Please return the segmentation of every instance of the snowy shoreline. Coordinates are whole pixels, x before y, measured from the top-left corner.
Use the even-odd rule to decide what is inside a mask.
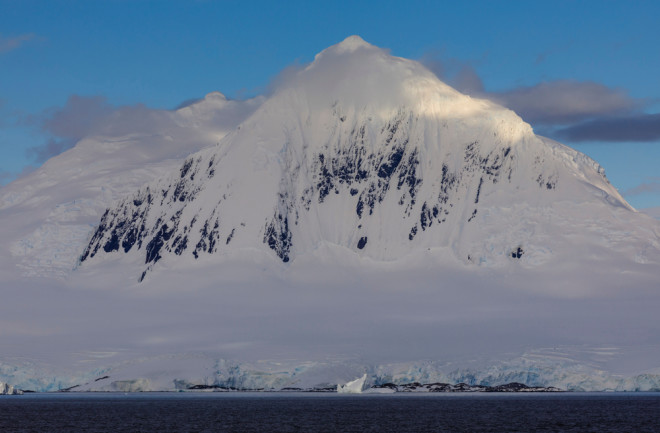
[[[337,386],[314,388],[304,388],[288,387],[280,389],[258,389],[225,387],[217,385],[194,385],[186,389],[151,391],[144,390],[134,391],[104,391],[84,390],[76,391],[77,386],[50,392],[37,392],[29,390],[16,390],[22,393],[46,394],[67,393],[75,394],[96,393],[125,393],[129,394],[144,393],[176,393],[180,392],[187,393],[283,393],[333,393],[370,394],[403,393],[492,393],[496,392],[505,393],[523,393],[568,392],[555,387],[532,387],[516,382],[495,386],[470,385],[463,383],[454,384],[440,383],[421,384],[415,381],[414,383],[398,384],[388,383],[372,386],[363,390],[358,390],[351,392],[339,391]]]

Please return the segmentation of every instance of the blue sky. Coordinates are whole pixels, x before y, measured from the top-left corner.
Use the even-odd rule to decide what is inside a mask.
[[[150,108],[173,109],[183,102],[216,90],[238,100],[266,92],[270,81],[288,65],[310,62],[317,52],[355,33],[374,45],[390,49],[394,55],[423,61],[445,81],[470,95],[491,98],[517,111],[535,130],[587,153],[605,167],[608,176],[635,208],[660,207],[660,25],[660,2],[656,1],[407,1],[298,1],[276,2],[248,1],[64,1],[0,0],[0,183],[5,183],[75,143],[95,113],[106,113],[121,106],[143,105]],[[81,105],[86,109],[77,122],[59,112],[77,113]]]

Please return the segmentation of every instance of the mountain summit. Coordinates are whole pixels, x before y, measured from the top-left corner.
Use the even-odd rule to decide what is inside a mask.
[[[511,111],[493,103],[463,95],[441,81],[420,63],[396,57],[353,36],[319,53],[311,64],[284,80],[269,99],[217,145],[189,156],[174,173],[146,186],[107,209],[82,256],[83,267],[94,266],[111,256],[144,263],[141,280],[160,263],[230,255],[238,251],[268,251],[286,264],[330,244],[375,261],[392,261],[423,252],[468,265],[532,267],[575,260],[641,263],[659,262],[659,224],[635,212],[607,180],[601,167],[587,156],[553,141],[535,135],[531,127]]]

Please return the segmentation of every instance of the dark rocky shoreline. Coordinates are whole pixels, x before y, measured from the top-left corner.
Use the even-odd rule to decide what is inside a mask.
[[[495,386],[473,385],[469,385],[465,383],[452,384],[444,383],[438,383],[422,384],[418,382],[400,384],[388,383],[372,386],[362,392],[368,393],[371,389],[373,393],[380,390],[392,392],[417,393],[432,392],[458,393],[465,392],[565,392],[564,390],[554,387],[531,387],[521,383],[515,382]],[[217,385],[193,385],[187,388],[187,391],[207,391],[230,392],[337,392],[337,387],[305,388],[288,387],[280,389],[243,389],[232,387],[228,387]]]

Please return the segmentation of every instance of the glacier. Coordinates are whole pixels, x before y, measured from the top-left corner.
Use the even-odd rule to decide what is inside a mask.
[[[553,388],[566,391],[637,392],[660,392],[660,376],[657,371],[631,375],[612,374],[580,359],[566,356],[576,348],[562,348],[551,353],[528,352],[521,356],[503,360],[450,362],[430,361],[401,362],[386,364],[374,364],[353,360],[335,360],[301,361],[277,359],[248,362],[224,359],[209,353],[181,353],[133,359],[100,369],[62,376],[43,374],[37,370],[30,372],[29,379],[19,382],[23,371],[16,370],[10,375],[24,389],[35,391],[108,392],[212,391],[216,392],[247,391],[334,391],[342,393],[372,392],[383,385],[394,384],[401,386],[414,383],[431,384],[442,383],[489,387],[512,383],[522,383],[530,387]],[[557,363],[559,354],[565,359]],[[354,379],[361,371],[366,372]]]
[[[33,173],[0,189],[0,348],[0,380],[28,391],[128,391],[330,389],[365,375],[368,384],[443,383],[491,386],[514,382],[570,390],[650,391],[660,389],[660,323],[655,319],[660,305],[660,223],[634,210],[611,185],[599,163],[568,147],[539,135],[512,111],[491,102],[461,95],[415,61],[399,58],[355,36],[319,53],[315,60],[279,84],[272,94],[246,101],[229,101],[218,92],[179,110],[156,113],[156,125],[121,137],[89,136]]]

